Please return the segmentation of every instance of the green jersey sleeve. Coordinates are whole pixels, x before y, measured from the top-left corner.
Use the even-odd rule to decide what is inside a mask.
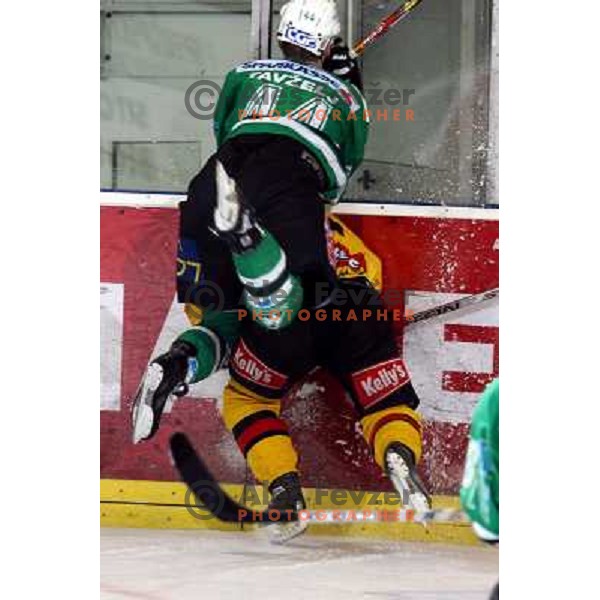
[[[485,390],[474,412],[471,427],[464,474],[460,495],[463,508],[471,520],[478,536],[487,541],[497,541],[499,534],[499,382],[496,378]]]

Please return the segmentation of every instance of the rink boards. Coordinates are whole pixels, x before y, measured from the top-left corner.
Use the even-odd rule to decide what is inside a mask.
[[[177,333],[186,327],[186,321],[175,299],[174,276],[178,215],[174,207],[179,197],[124,194],[102,194],[101,225],[101,483],[103,524],[119,526],[197,527],[202,526],[180,506],[182,487],[169,461],[166,449],[169,435],[177,429],[188,433],[220,480],[239,487],[250,480],[243,459],[219,416],[220,391],[226,378],[223,372],[192,388],[188,397],[178,401],[164,417],[161,430],[154,440],[134,447],[130,441],[129,419],[130,401],[149,358],[166,348]],[[384,292],[403,315],[498,286],[498,223],[496,210],[368,205],[344,205],[337,212],[382,260]],[[498,299],[476,307],[406,327],[399,321],[395,322],[397,336],[422,403],[421,410],[425,418],[424,456],[421,472],[440,505],[454,504],[462,473],[470,414],[485,383],[498,374]],[[315,490],[392,490],[371,459],[341,387],[325,372],[316,371],[284,400],[284,414],[301,457],[300,466],[304,485]],[[427,534],[428,538],[471,540],[468,528],[453,525],[448,531],[436,530]],[[422,526],[397,526],[399,536],[422,537]],[[361,526],[351,525],[352,531],[358,532]]]

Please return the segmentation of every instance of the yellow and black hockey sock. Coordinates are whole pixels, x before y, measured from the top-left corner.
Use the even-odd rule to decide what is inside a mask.
[[[297,471],[298,458],[290,437],[286,423],[280,417],[280,401],[264,398],[250,391],[234,381],[230,381],[225,389],[223,399],[223,415],[226,425],[232,432],[254,475],[259,481],[269,483],[283,474]]]
[[[385,471],[385,451],[391,442],[398,442],[409,448],[414,454],[416,463],[419,462],[422,452],[422,424],[419,414],[407,406],[402,405],[381,410],[362,417],[361,422],[363,434],[373,453],[376,463]]]

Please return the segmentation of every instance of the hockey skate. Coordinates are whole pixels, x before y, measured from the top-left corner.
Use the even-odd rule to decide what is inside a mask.
[[[274,543],[282,544],[301,534],[307,529],[308,525],[305,521],[301,521],[298,517],[298,512],[306,508],[306,504],[302,493],[300,481],[297,473],[293,472],[282,475],[275,479],[268,488],[271,494],[271,501],[268,507],[268,511],[277,511],[283,520],[291,514],[291,520],[275,524],[269,527],[271,534],[271,541]]]
[[[417,473],[413,452],[401,443],[392,443],[387,448],[385,454],[386,472],[399,494],[401,495],[403,503],[414,510],[425,511],[431,509],[431,499]]]
[[[135,397],[132,410],[133,444],[152,437],[158,429],[161,417],[167,401],[170,397],[182,397],[188,392],[188,385],[186,379],[188,373],[189,361],[194,355],[194,348],[189,344],[182,341],[176,341],[167,352],[161,355],[151,362],[143,377]]]

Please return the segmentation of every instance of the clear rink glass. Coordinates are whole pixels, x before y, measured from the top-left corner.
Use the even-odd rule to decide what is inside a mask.
[[[365,94],[371,113],[371,131],[364,161],[350,181],[343,200],[360,202],[445,204],[463,206],[497,206],[497,25],[495,0],[425,0],[399,25],[368,49],[361,60]],[[185,192],[188,182],[215,149],[209,112],[228,69],[247,58],[281,56],[274,36],[283,0],[212,1],[203,3],[181,0],[102,0],[101,5],[101,188],[108,189]],[[364,0],[337,0],[344,39],[357,41],[400,4],[396,1]]]
[[[229,69],[251,56],[251,0],[198,2],[191,0],[101,0],[101,189],[185,192],[190,180],[215,149],[211,120],[201,113],[203,105],[209,111]],[[200,107],[200,115],[188,110],[185,100],[188,89],[192,108]]]

